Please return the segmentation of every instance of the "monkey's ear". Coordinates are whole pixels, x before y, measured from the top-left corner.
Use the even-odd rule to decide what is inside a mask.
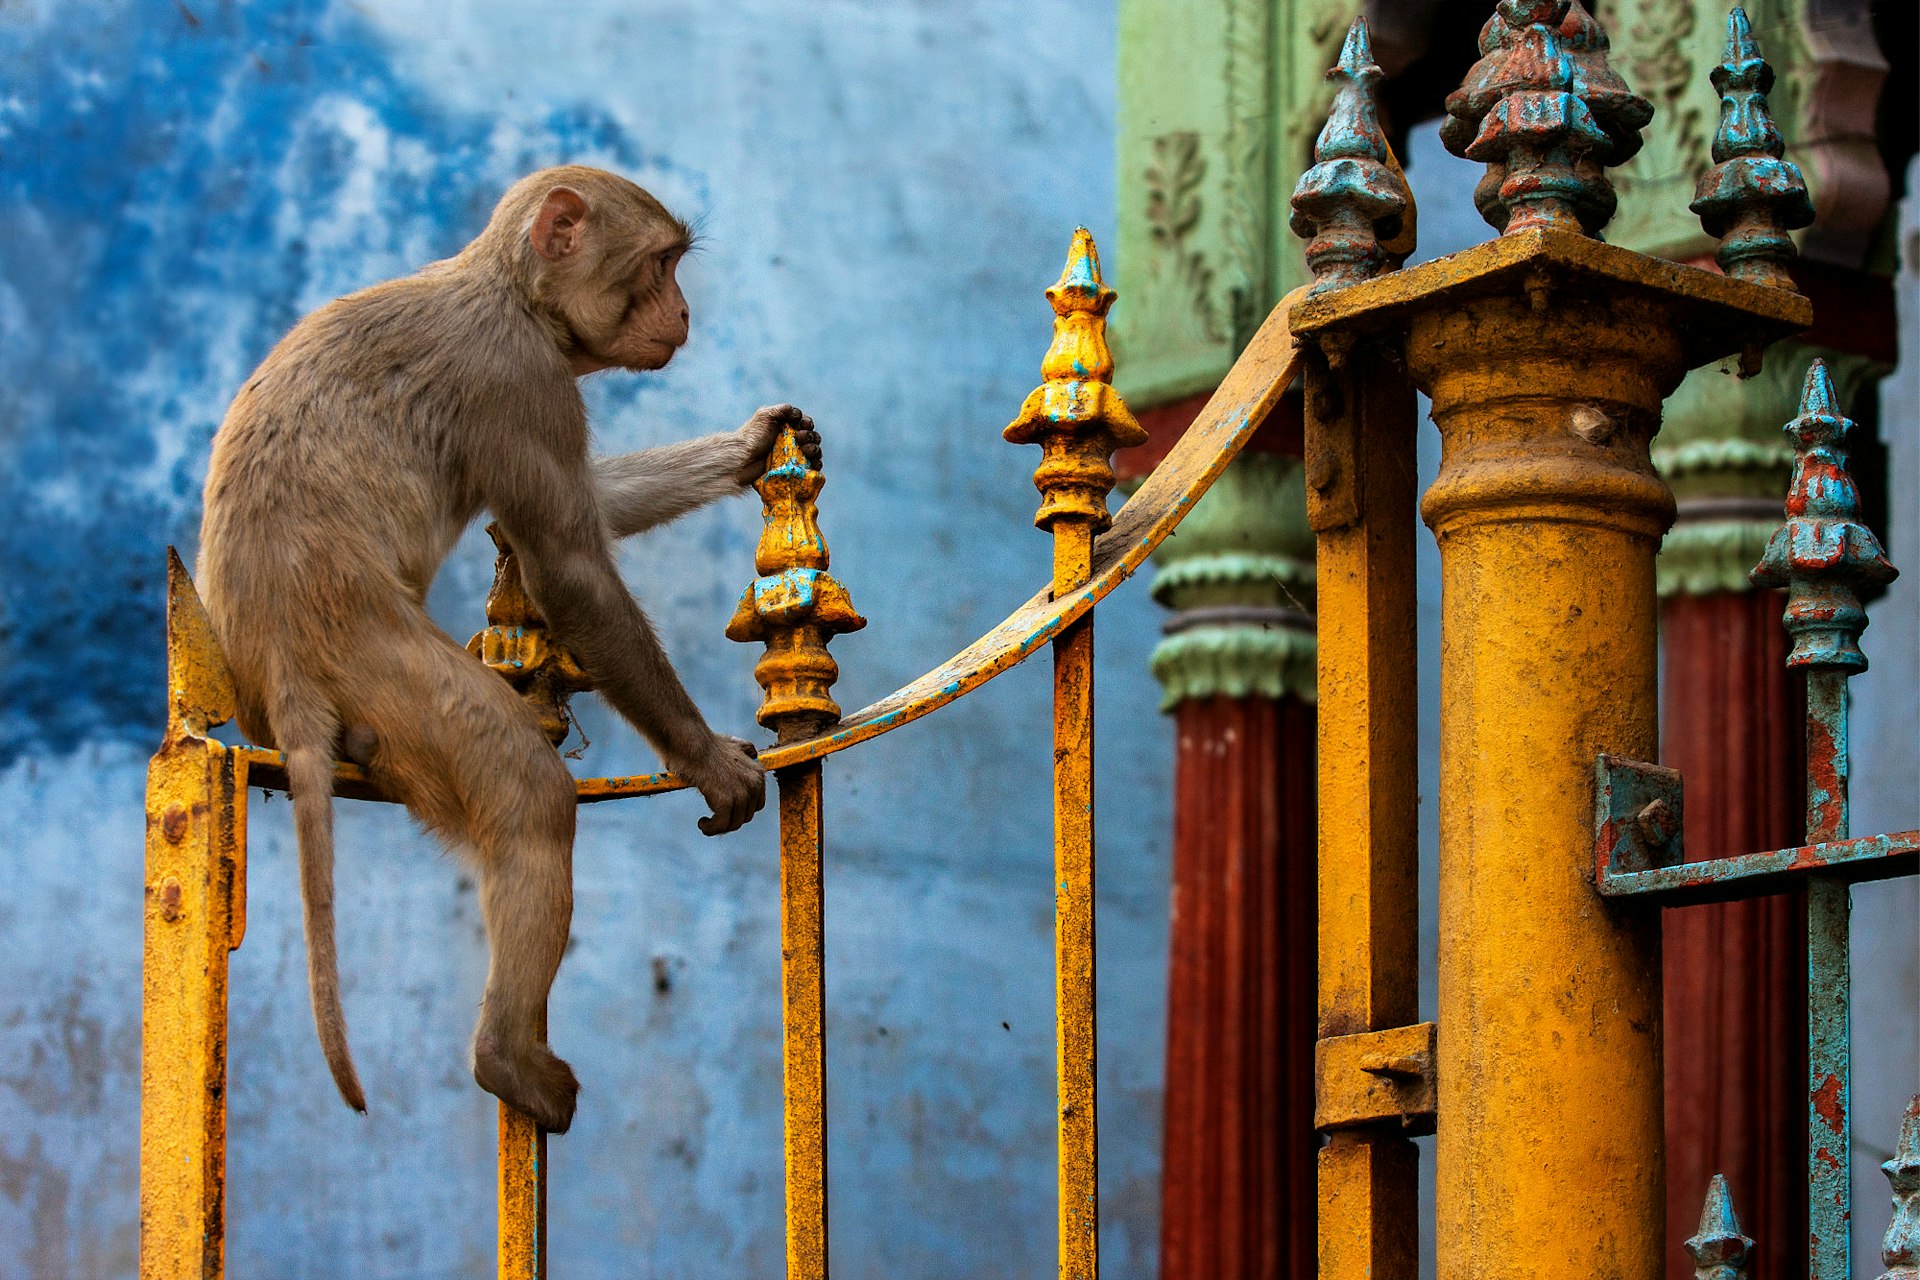
[[[587,203],[578,193],[568,187],[555,187],[546,196],[533,222],[530,233],[531,244],[538,255],[547,260],[556,261],[576,251],[580,246],[588,213]]]

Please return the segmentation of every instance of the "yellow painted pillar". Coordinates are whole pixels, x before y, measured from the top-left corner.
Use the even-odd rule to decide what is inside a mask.
[[[1614,202],[1599,162],[1630,154],[1651,111],[1606,65],[1606,42],[1588,12],[1563,0],[1502,0],[1441,136],[1457,152],[1489,164],[1475,200],[1501,237],[1445,259],[1319,293],[1294,309],[1294,330],[1332,355],[1384,346],[1432,398],[1443,462],[1421,509],[1438,542],[1443,573],[1436,1193],[1438,1273],[1442,1280],[1531,1280],[1542,1275],[1654,1280],[1665,1272],[1658,909],[1603,902],[1592,888],[1594,760],[1601,751],[1646,759],[1658,750],[1654,558],[1674,505],[1649,456],[1663,401],[1689,368],[1759,348],[1809,322],[1806,301],[1786,291],[1644,257],[1594,240]]]

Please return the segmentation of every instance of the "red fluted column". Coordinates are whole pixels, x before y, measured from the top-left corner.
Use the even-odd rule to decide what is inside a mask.
[[[1316,1188],[1312,1066],[1316,1028],[1316,900],[1313,540],[1305,521],[1297,404],[1288,403],[1157,554],[1154,595],[1173,610],[1153,661],[1176,732],[1161,1252],[1162,1280],[1276,1280],[1313,1275],[1316,1257]],[[1140,415],[1155,439],[1117,464],[1142,475],[1198,411],[1198,399]]]
[[[1668,910],[1664,918],[1669,1237],[1691,1234],[1710,1177],[1725,1173],[1745,1232],[1756,1240],[1749,1272],[1757,1280],[1789,1280],[1806,1270],[1805,1073],[1806,908],[1800,894]],[[1778,592],[1672,596],[1664,605],[1663,761],[1683,772],[1686,788],[1684,844],[1692,857],[1798,845],[1804,819],[1804,693],[1786,674],[1787,641]],[[1693,1280],[1694,1266],[1683,1251],[1670,1250],[1669,1280]]]
[[[1183,701],[1175,711],[1177,737],[1161,1274],[1168,1280],[1311,1276],[1316,1258],[1312,1050],[1315,1031],[1313,806],[1314,710],[1298,699],[1214,697]]]

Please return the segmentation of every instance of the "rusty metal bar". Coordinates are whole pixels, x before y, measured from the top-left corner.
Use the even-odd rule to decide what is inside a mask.
[[[1784,428],[1795,445],[1795,462],[1783,522],[1750,576],[1756,585],[1788,589],[1783,623],[1793,640],[1787,666],[1807,672],[1807,837],[1810,845],[1849,839],[1847,678],[1868,665],[1857,641],[1868,623],[1857,589],[1890,581],[1897,575],[1870,529],[1858,522],[1858,491],[1846,468],[1845,438],[1854,424],[1842,414],[1824,363],[1816,359],[1808,370],[1798,414]],[[1850,1273],[1851,1229],[1849,886],[1841,876],[1821,875],[1808,881],[1808,994],[1809,1280],[1846,1280]]]
[[[1059,1273],[1063,1280],[1094,1280],[1098,1273],[1098,1193],[1093,740],[1093,620],[1090,614],[1066,624],[1054,639],[1054,747],[1056,1024]],[[1086,228],[1077,228],[1062,276],[1045,294],[1055,313],[1053,341],[1042,363],[1043,384],[1031,393],[1003,434],[1012,443],[1039,443],[1044,455],[1033,479],[1043,498],[1034,523],[1053,534],[1054,601],[1067,600],[1093,583],[1096,535],[1113,523],[1105,503],[1115,480],[1110,458],[1114,449],[1144,442],[1146,434],[1109,383],[1115,366],[1105,338],[1106,315],[1116,296],[1102,280],[1096,246]]]
[[[547,1133],[529,1116],[503,1102],[498,1104],[497,1173],[497,1274],[500,1280],[545,1280],[547,1235]],[[546,1037],[546,1016],[542,1011],[538,1033],[541,1039]]]
[[[1092,1280],[1098,1273],[1097,1013],[1095,971],[1093,618],[1087,616],[1071,626],[1054,644],[1054,744],[1056,1027],[1056,1062],[1058,1097],[1058,1189],[1059,1271],[1063,1280]],[[1083,584],[1090,566],[1091,528],[1063,525],[1055,530],[1055,589],[1064,592]]]
[[[828,1274],[826,1060],[825,1037],[823,840],[823,780],[821,763],[813,760],[778,772],[780,841],[785,1161],[787,1232],[787,1274],[790,1280],[825,1280]]]
[[[177,554],[169,550],[167,611],[169,712],[166,738],[150,764],[146,802],[145,926],[141,1065],[140,1269],[143,1280],[215,1280],[224,1275],[224,1244],[228,957],[244,933],[246,763],[207,734],[233,714],[231,684],[207,619]]]
[[[1920,870],[1920,830],[1910,830],[1699,861],[1640,871],[1601,870],[1595,885],[1604,896],[1659,895],[1663,905],[1674,906],[1789,891],[1813,878],[1852,884],[1912,875]]]
[[[1847,1280],[1851,1275],[1851,1064],[1850,886],[1845,879],[1822,874],[1807,884],[1808,956],[1809,1280]],[[1850,833],[1847,682],[1850,673],[1845,667],[1809,667],[1807,679],[1808,842],[1847,840]]]

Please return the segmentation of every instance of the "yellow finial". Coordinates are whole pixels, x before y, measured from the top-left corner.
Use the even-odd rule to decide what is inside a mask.
[[[724,634],[736,642],[764,641],[767,650],[755,667],[755,676],[766,694],[756,719],[786,740],[802,737],[840,719],[841,709],[828,692],[839,671],[826,646],[830,637],[866,626],[843,586],[827,572],[829,553],[819,526],[815,501],[825,481],[822,473],[809,465],[790,426],[783,429],[769,457],[768,470],[754,486],[762,498],[764,524],[754,563],[759,576],[745,591]]]
[[[1105,500],[1115,481],[1109,458],[1115,449],[1145,442],[1146,434],[1109,382],[1115,366],[1106,339],[1106,314],[1117,294],[1102,281],[1097,250],[1091,234],[1083,227],[1076,230],[1063,273],[1045,293],[1056,315],[1053,341],[1042,363],[1043,384],[1032,392],[1003,436],[1013,443],[1040,443],[1045,454],[1034,479],[1044,498],[1034,522],[1044,529],[1063,517],[1090,522],[1097,531],[1111,524]]]

